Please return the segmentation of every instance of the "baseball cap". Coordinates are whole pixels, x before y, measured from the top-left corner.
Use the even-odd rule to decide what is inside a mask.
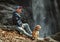
[[[21,6],[16,6],[15,9],[19,9],[17,8],[21,9],[24,7]]]

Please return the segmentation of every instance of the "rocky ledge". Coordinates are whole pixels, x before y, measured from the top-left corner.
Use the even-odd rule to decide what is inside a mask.
[[[19,34],[16,30],[12,30],[4,29],[0,28],[0,42],[59,42],[51,38],[50,37],[38,40],[33,40],[30,38],[22,34]]]

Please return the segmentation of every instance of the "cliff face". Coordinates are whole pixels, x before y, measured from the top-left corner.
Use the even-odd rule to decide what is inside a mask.
[[[23,6],[22,21],[24,22],[27,22],[30,26],[32,29],[34,21],[32,11],[31,5],[31,1],[25,0],[26,1],[22,0],[9,0],[11,1],[5,0],[0,0],[0,21],[1,19],[0,23],[6,25],[12,25],[12,19],[11,21],[12,15],[12,14],[15,10],[15,7],[18,5]]]

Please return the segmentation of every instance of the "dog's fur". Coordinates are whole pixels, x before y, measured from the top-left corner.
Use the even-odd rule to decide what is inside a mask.
[[[36,26],[33,31],[32,34],[32,38],[34,39],[38,39],[39,37],[39,31],[41,28],[41,26],[40,25],[36,25]]]

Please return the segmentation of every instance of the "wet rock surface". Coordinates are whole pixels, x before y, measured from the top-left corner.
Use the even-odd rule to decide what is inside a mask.
[[[56,33],[55,35],[51,36],[53,39],[60,41],[60,32]]]

